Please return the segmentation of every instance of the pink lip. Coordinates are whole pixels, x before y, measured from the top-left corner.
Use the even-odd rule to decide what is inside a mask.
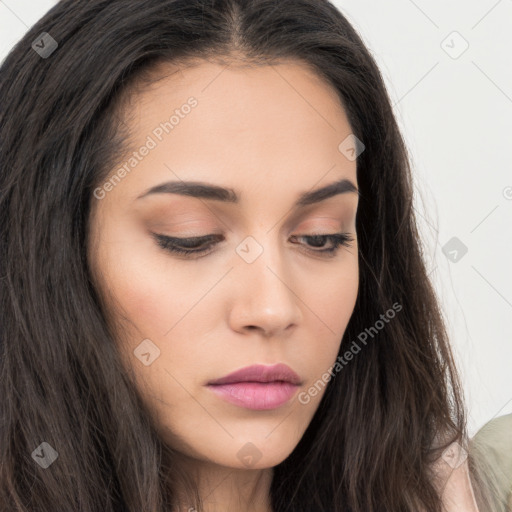
[[[256,365],[244,368],[219,379],[209,382],[208,387],[215,393],[230,403],[253,410],[268,410],[277,408],[289,401],[296,392],[301,383],[301,379],[291,368],[284,364],[277,364],[272,366]]]

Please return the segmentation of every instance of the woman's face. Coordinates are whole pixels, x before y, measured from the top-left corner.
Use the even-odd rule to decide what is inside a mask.
[[[126,112],[133,143],[131,152],[123,156],[107,181],[99,184],[94,194],[89,255],[96,283],[104,297],[114,298],[117,309],[108,308],[113,322],[123,326],[117,339],[124,363],[130,368],[166,442],[188,459],[207,461],[227,467],[265,468],[277,465],[291,453],[310,423],[326,388],[325,374],[335,362],[343,334],[353,310],[358,290],[358,254],[355,224],[358,201],[355,159],[347,149],[352,130],[335,92],[302,64],[293,62],[255,68],[225,67],[204,61],[181,69],[165,66],[166,77],[132,98]],[[251,365],[272,366],[280,363],[288,366],[298,375],[298,383],[282,382],[290,376],[262,372],[245,376],[251,382],[214,385],[208,383]],[[207,250],[187,256],[172,252],[173,238],[179,238],[208,237],[201,241],[174,241],[177,246]],[[332,193],[311,193],[337,182],[342,184]],[[312,235],[343,234],[338,238],[306,238]]]

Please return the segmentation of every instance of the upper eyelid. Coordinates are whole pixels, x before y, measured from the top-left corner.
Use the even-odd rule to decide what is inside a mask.
[[[155,238],[159,239],[163,239],[167,241],[171,241],[176,243],[185,242],[217,242],[223,241],[219,238],[224,238],[224,235],[218,234],[212,234],[195,236],[179,237],[161,234],[159,233],[152,233]]]
[[[178,237],[160,234],[158,233],[151,233],[158,240],[164,240],[175,244],[190,242],[201,242],[215,244],[225,241],[225,236],[221,234],[212,234],[196,236],[182,237]],[[342,230],[326,233],[318,233],[314,232],[306,233],[298,233],[290,236],[298,238],[326,237],[326,238],[338,235],[342,235],[351,239],[352,241],[356,238],[357,234],[349,230]]]
[[[213,233],[204,235],[184,236],[175,236],[156,233],[153,233],[155,236],[179,242],[182,241],[193,241],[210,240],[225,236],[219,233]],[[289,236],[300,236],[304,237],[319,236],[329,236],[337,234],[350,234],[350,230],[337,230],[326,232],[310,231],[306,231],[297,233]]]
[[[223,236],[224,235],[216,234],[201,235],[191,236],[182,236],[178,237],[174,236],[155,233],[155,235],[160,237],[164,237],[168,239],[179,241],[188,240],[197,240],[208,239],[219,236]]]
[[[185,238],[179,237],[172,237],[152,233],[157,243],[164,249],[176,254],[177,257],[198,258],[211,253],[214,247],[225,241],[224,235],[210,235],[190,237]],[[330,248],[315,248],[314,243],[312,247],[307,246],[304,249],[308,254],[320,256],[327,258],[335,257],[343,247],[352,247],[352,244],[357,240],[357,236],[350,232],[342,231],[344,232],[300,234],[292,235],[292,238],[300,239],[323,238],[326,242],[330,241],[335,245]],[[186,242],[192,242],[191,246]],[[218,240],[219,237],[224,240]]]

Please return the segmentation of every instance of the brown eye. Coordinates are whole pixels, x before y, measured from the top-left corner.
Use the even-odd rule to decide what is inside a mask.
[[[311,247],[323,247],[326,243],[331,242],[331,248],[314,249],[308,248],[310,252],[323,254],[327,256],[332,256],[336,254],[341,246],[350,246],[354,239],[349,233],[337,233],[335,234],[319,235],[298,235],[291,238],[296,239],[306,239]]]

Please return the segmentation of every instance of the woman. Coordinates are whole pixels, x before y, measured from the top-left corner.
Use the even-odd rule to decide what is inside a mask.
[[[426,273],[412,207],[412,185],[407,154],[377,65],[348,21],[328,1],[158,0],[63,0],[41,19],[6,57],[0,74],[1,192],[1,345],[2,398],[0,500],[5,510],[76,511],[406,511],[477,510],[466,459],[467,436],[462,392],[436,298]],[[484,507],[495,497],[482,494]]]

